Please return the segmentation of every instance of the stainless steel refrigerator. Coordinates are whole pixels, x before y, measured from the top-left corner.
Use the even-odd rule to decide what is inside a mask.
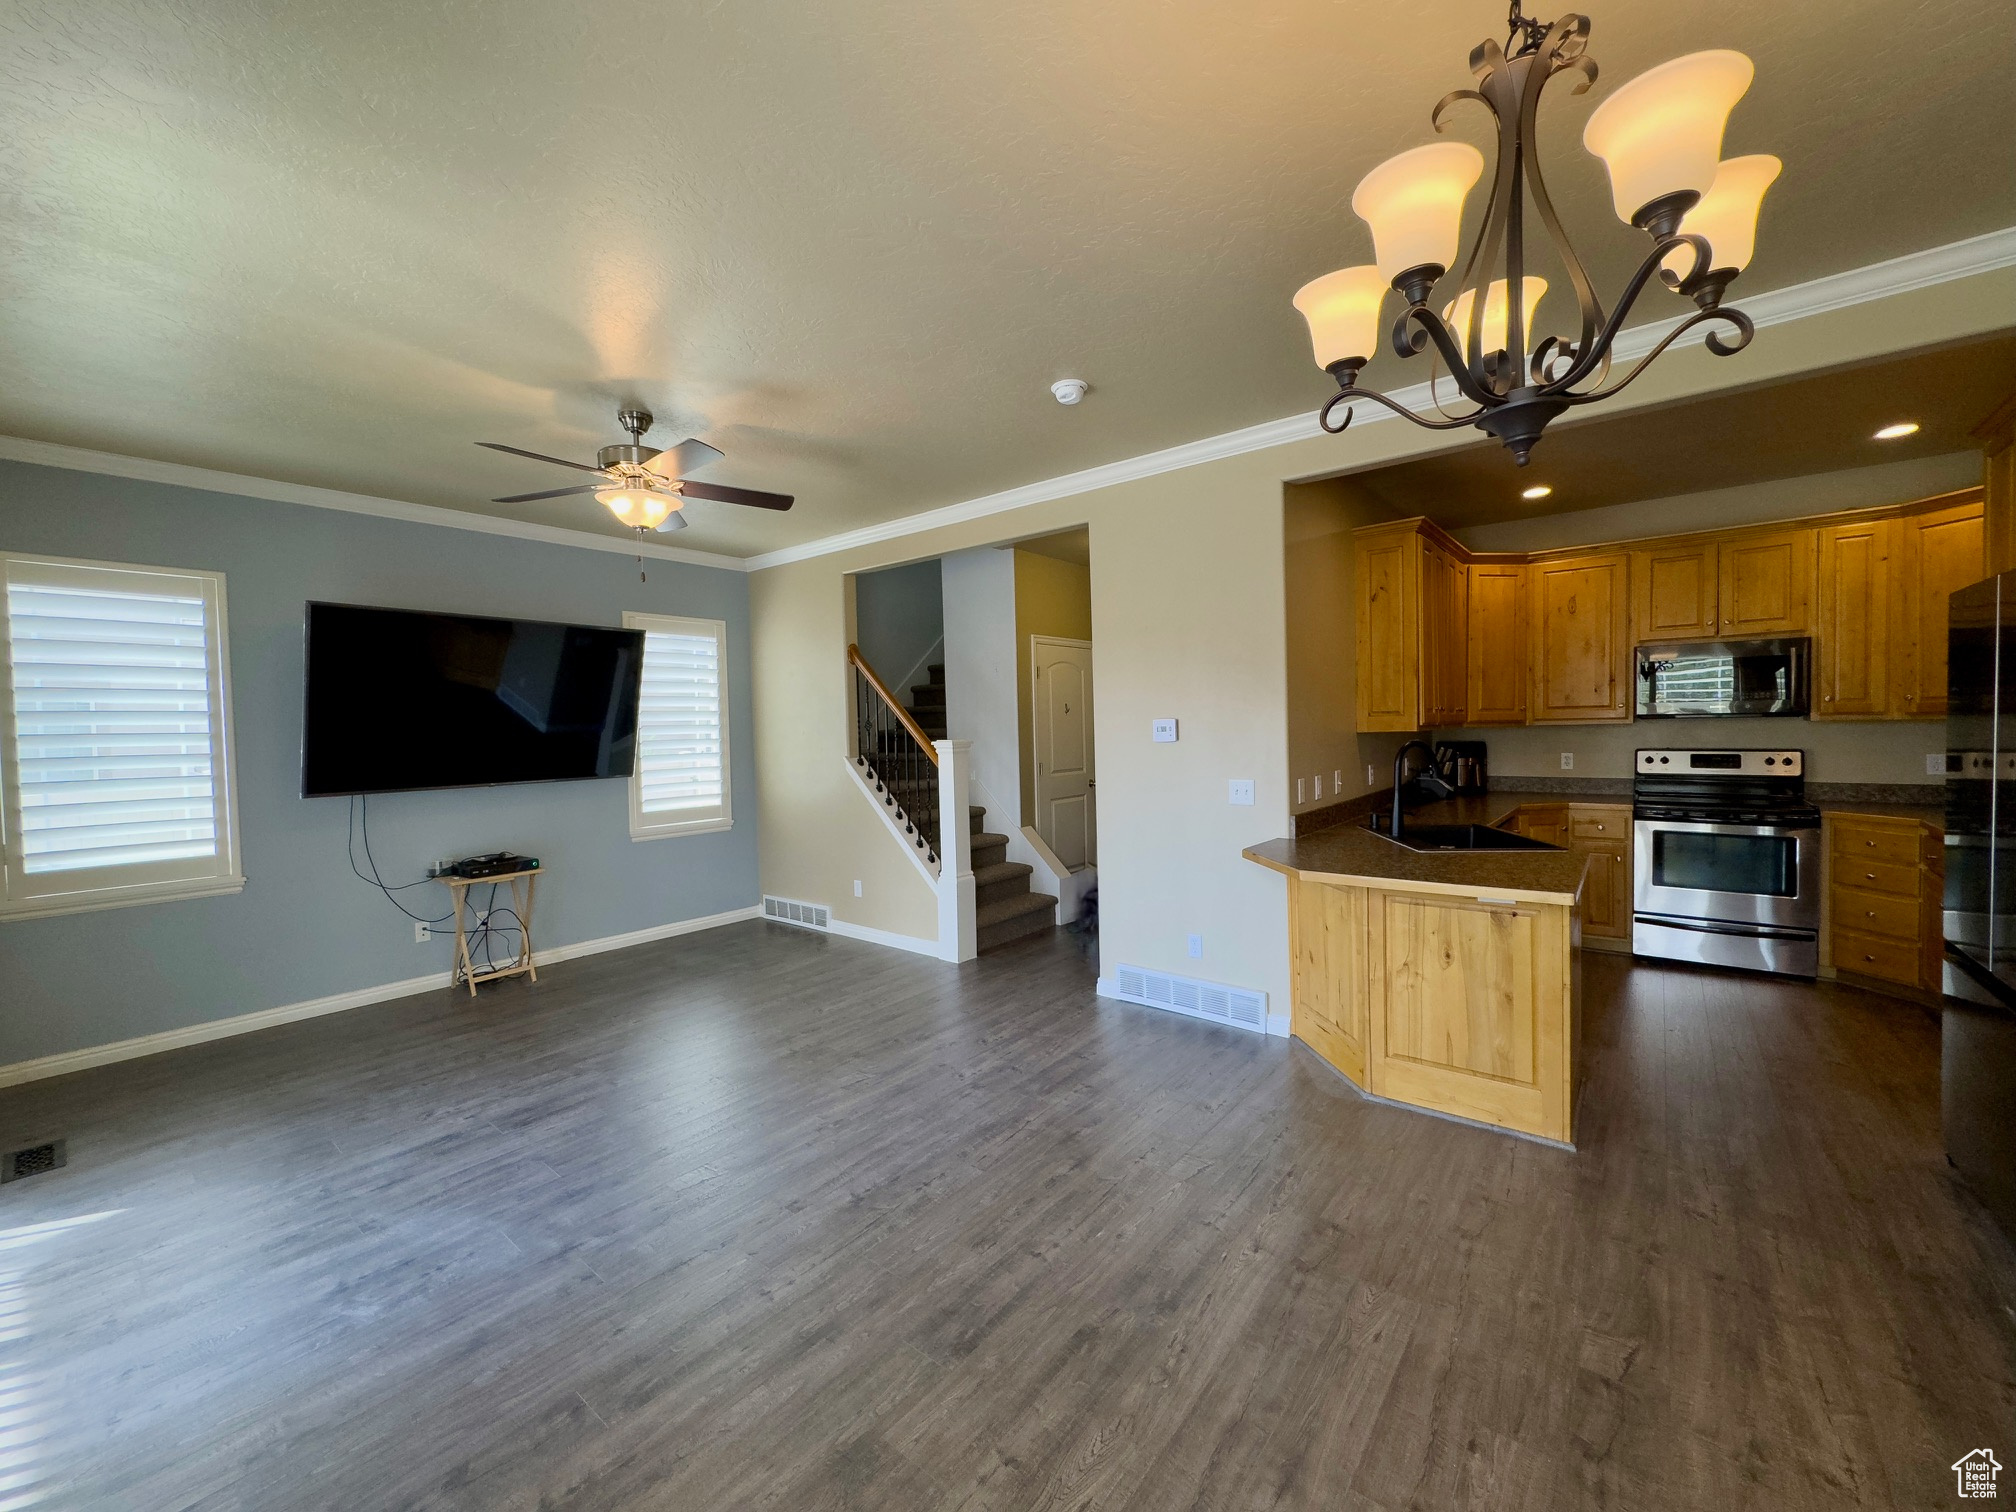
[[[1942,1036],[1942,1115],[1948,1158],[2006,1231],[2016,1238],[2016,572],[1961,589],[1950,600],[1944,919],[1946,947]]]

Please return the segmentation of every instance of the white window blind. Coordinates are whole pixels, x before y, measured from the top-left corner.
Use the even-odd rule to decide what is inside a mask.
[[[631,784],[631,832],[638,839],[729,827],[731,818],[728,752],[724,622],[633,613],[624,614],[625,626],[645,630],[636,762]]]
[[[239,877],[230,774],[222,576],[6,555],[0,649],[8,683],[0,708],[0,913],[13,916],[45,914],[237,890]]]

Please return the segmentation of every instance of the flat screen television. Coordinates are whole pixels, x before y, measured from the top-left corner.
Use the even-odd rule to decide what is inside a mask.
[[[643,649],[643,631],[315,602],[307,604],[303,795],[310,797],[629,776],[634,760]]]

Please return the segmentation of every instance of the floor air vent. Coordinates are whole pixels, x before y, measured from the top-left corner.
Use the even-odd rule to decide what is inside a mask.
[[[1150,971],[1137,967],[1120,965],[1112,978],[1116,996],[1122,999],[1264,1033],[1266,1024],[1266,997],[1264,993]]]
[[[45,1144],[9,1152],[0,1157],[0,1182],[9,1182],[58,1168],[67,1164],[66,1141],[57,1140]]]
[[[764,917],[769,919],[824,931],[828,929],[828,911],[826,907],[766,895],[763,900]]]

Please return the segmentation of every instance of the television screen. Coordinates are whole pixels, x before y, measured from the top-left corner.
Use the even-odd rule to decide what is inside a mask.
[[[322,603],[308,604],[302,794],[317,796],[627,776],[633,767],[643,647],[643,631]]]

